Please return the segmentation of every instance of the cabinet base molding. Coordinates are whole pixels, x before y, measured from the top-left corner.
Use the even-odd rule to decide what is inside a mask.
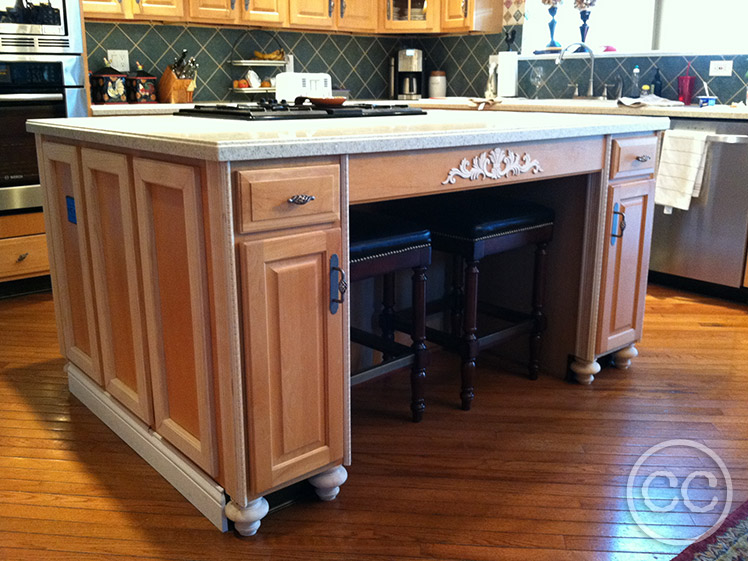
[[[226,516],[234,522],[235,529],[241,536],[252,536],[256,534],[261,524],[261,519],[269,512],[269,505],[267,501],[264,497],[260,497],[248,503],[247,507],[242,507],[231,501],[226,505],[225,510]]]
[[[321,500],[328,501],[334,500],[337,496],[340,490],[340,486],[346,481],[348,476],[347,471],[342,465],[340,465],[310,478],[309,481],[315,488],[316,493]]]
[[[70,392],[80,401],[175,488],[213,524],[220,530],[225,532],[229,529],[225,512],[226,500],[223,488],[217,484],[123,407],[106,392],[90,380],[86,374],[72,363],[67,363],[65,367],[68,377]]]
[[[581,384],[590,385],[594,380],[594,375],[600,371],[601,367],[596,361],[589,361],[576,358],[570,366],[571,370],[574,372],[576,381]]]
[[[630,367],[632,359],[638,356],[639,353],[634,344],[627,346],[613,354],[613,365],[619,369],[627,369]]]

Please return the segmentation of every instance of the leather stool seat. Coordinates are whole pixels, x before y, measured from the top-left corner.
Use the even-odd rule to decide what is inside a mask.
[[[352,326],[351,331],[351,341],[382,352],[383,362],[360,370],[351,376],[352,385],[407,366],[411,366],[411,409],[413,422],[421,421],[425,409],[424,384],[428,356],[425,343],[426,295],[425,289],[426,271],[431,262],[431,239],[429,230],[397,217],[384,215],[353,207],[349,214],[350,248],[350,279],[354,281],[383,275],[383,309],[379,319],[381,336]],[[410,348],[394,341],[395,325],[395,273],[407,269],[412,269],[412,319],[407,329],[410,333],[412,344]]]
[[[461,379],[461,400],[463,409],[470,409],[474,397],[473,380],[476,359],[479,349],[488,347],[522,334],[530,334],[530,357],[528,367],[530,378],[536,378],[539,366],[539,352],[542,333],[545,328],[545,318],[542,310],[547,244],[552,238],[554,215],[553,210],[531,202],[508,199],[489,189],[485,189],[408,199],[396,204],[386,203],[377,208],[380,212],[415,221],[431,230],[433,249],[452,254],[455,258],[452,293],[441,302],[429,305],[429,311],[443,311],[446,306],[452,311],[451,331],[427,329],[428,339],[450,349],[458,350],[462,358]],[[479,261],[485,257],[530,245],[536,245],[533,285],[532,313],[528,314],[502,308],[478,301]],[[500,318],[504,327],[478,332],[478,312]]]

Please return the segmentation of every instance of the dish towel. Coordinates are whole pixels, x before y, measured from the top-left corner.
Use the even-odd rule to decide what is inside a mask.
[[[692,198],[699,196],[703,179],[706,156],[707,139],[708,132],[701,131],[669,130],[665,132],[656,181],[655,196],[655,203],[666,207],[665,212],[669,213],[672,208],[688,210]]]
[[[657,96],[653,94],[647,95],[635,98],[627,97],[622,97],[617,100],[619,105],[630,107],[669,107],[684,106],[683,102],[671,100]]]

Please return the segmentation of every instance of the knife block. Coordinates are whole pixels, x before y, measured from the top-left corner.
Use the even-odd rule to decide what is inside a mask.
[[[168,66],[160,78],[158,85],[158,99],[160,103],[191,103],[193,99],[193,94],[196,84],[196,77],[193,79],[179,79],[173,71],[171,66]]]

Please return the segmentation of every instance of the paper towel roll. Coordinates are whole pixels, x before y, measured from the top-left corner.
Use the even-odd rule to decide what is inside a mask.
[[[503,51],[498,53],[499,61],[497,71],[497,83],[498,81],[497,93],[499,97],[517,97],[518,69],[518,53],[511,51]]]

